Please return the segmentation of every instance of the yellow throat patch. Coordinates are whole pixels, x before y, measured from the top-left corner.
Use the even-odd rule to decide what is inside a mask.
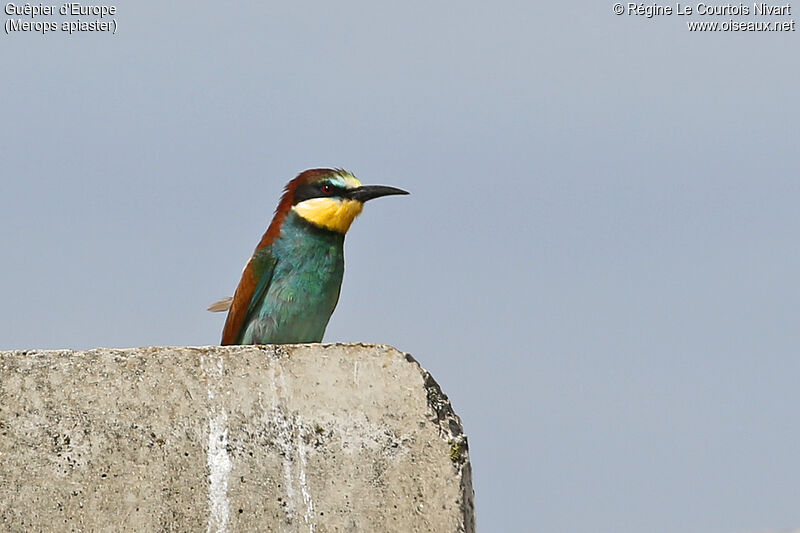
[[[346,233],[353,221],[362,211],[363,203],[357,200],[328,197],[310,198],[291,207],[299,216],[313,224],[342,233]]]

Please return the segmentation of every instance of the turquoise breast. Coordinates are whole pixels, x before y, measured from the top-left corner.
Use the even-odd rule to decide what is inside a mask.
[[[245,326],[241,340],[243,344],[300,343],[321,341],[332,313],[338,301],[344,270],[344,234],[324,229],[307,222],[292,211],[282,225],[281,234],[271,245],[271,252],[276,261],[270,284]]]

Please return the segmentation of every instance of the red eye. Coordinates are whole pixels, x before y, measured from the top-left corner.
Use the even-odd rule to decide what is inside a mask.
[[[325,194],[331,194],[333,191],[333,187],[329,184],[322,184],[320,188],[321,192]]]

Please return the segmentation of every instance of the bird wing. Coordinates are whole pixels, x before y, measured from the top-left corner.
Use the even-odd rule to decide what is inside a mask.
[[[271,246],[265,246],[257,250],[244,269],[242,277],[234,295],[223,331],[221,345],[227,345],[236,344],[253,313],[256,312],[270,285],[277,261],[271,253]]]

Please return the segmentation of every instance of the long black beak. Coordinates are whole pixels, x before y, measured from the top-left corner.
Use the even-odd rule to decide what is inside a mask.
[[[408,192],[398,188],[388,186],[374,185],[367,185],[348,191],[347,196],[350,198],[363,202],[376,198],[389,195],[405,195],[409,194]]]

